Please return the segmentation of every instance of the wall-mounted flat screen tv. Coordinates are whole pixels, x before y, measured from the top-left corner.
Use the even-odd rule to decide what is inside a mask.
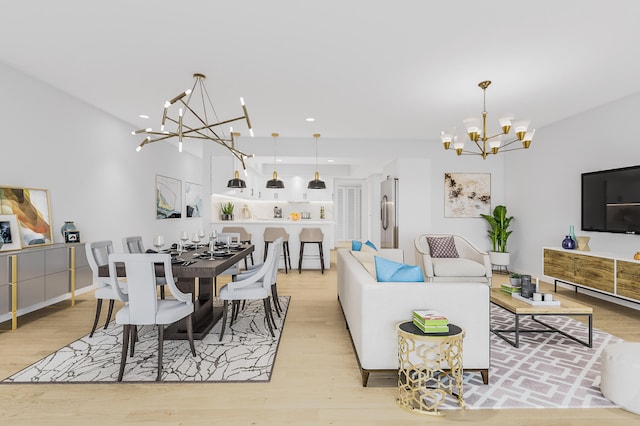
[[[584,173],[582,173],[582,219],[581,230],[586,231],[592,231],[640,234],[640,166],[632,166],[623,168]]]

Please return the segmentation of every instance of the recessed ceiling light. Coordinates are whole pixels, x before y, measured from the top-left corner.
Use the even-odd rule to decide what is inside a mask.
[[[311,117],[306,118],[306,121],[309,122],[314,122],[315,120],[315,118]]]
[[[332,163],[336,161],[332,159],[328,159],[327,162]]]
[[[151,118],[149,116],[144,114],[140,114],[139,117],[145,119]]]
[[[275,160],[278,162],[282,162],[283,160],[279,158]]]

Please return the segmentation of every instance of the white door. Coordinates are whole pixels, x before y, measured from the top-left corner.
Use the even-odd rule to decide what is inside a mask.
[[[356,240],[361,241],[363,233],[362,218],[362,198],[363,189],[361,184],[338,184],[336,192],[336,241],[347,241]]]

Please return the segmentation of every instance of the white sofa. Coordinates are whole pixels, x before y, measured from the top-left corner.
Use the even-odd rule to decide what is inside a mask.
[[[485,282],[491,285],[492,269],[489,254],[480,250],[469,241],[460,235],[450,234],[425,234],[417,236],[414,242],[416,253],[416,261],[423,269],[425,277],[428,281],[451,282]],[[430,249],[427,239],[429,237],[444,237],[452,235],[456,249],[459,255],[459,258],[435,258],[431,256]]]
[[[447,316],[451,323],[461,326],[465,332],[463,343],[463,366],[465,370],[481,371],[484,383],[488,383],[488,372],[490,364],[490,334],[489,319],[490,289],[487,283],[415,282],[378,282],[347,249],[340,249],[337,254],[338,296],[361,370],[363,387],[367,385],[370,372],[398,370],[398,339],[396,329],[397,323],[412,319],[412,311],[418,309],[435,309]],[[403,262],[403,251],[398,249],[380,249],[378,255],[399,262]]]

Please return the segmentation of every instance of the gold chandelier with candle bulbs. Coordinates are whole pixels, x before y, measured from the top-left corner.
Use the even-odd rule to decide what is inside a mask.
[[[482,117],[473,117],[463,120],[469,140],[474,144],[471,150],[465,149],[465,143],[455,135],[455,128],[448,131],[441,131],[441,138],[445,150],[455,150],[458,155],[478,155],[485,159],[488,155],[522,149],[528,149],[535,133],[535,129],[529,132],[529,120],[514,120],[514,117],[510,114],[499,117],[499,123],[503,132],[490,136],[487,135],[486,89],[491,85],[491,81],[484,81],[477,84],[483,91],[483,106]],[[511,140],[503,142],[502,137],[509,134],[512,127],[514,130],[514,135]],[[506,148],[519,141],[523,146]]]
[[[139,145],[136,150],[139,152],[146,145],[155,142],[173,140],[178,140],[178,150],[182,153],[183,141],[190,139],[208,140],[217,143],[230,151],[241,163],[246,171],[244,160],[253,156],[242,152],[235,148],[235,137],[241,135],[231,129],[228,138],[221,126],[238,121],[244,121],[248,128],[250,136],[254,136],[244,99],[240,98],[241,107],[243,112],[242,116],[224,120],[219,120],[204,84],[206,78],[204,74],[197,73],[193,75],[195,81],[193,87],[184,91],[165,103],[159,132],[150,128],[135,130],[131,134],[146,134],[147,136]]]

